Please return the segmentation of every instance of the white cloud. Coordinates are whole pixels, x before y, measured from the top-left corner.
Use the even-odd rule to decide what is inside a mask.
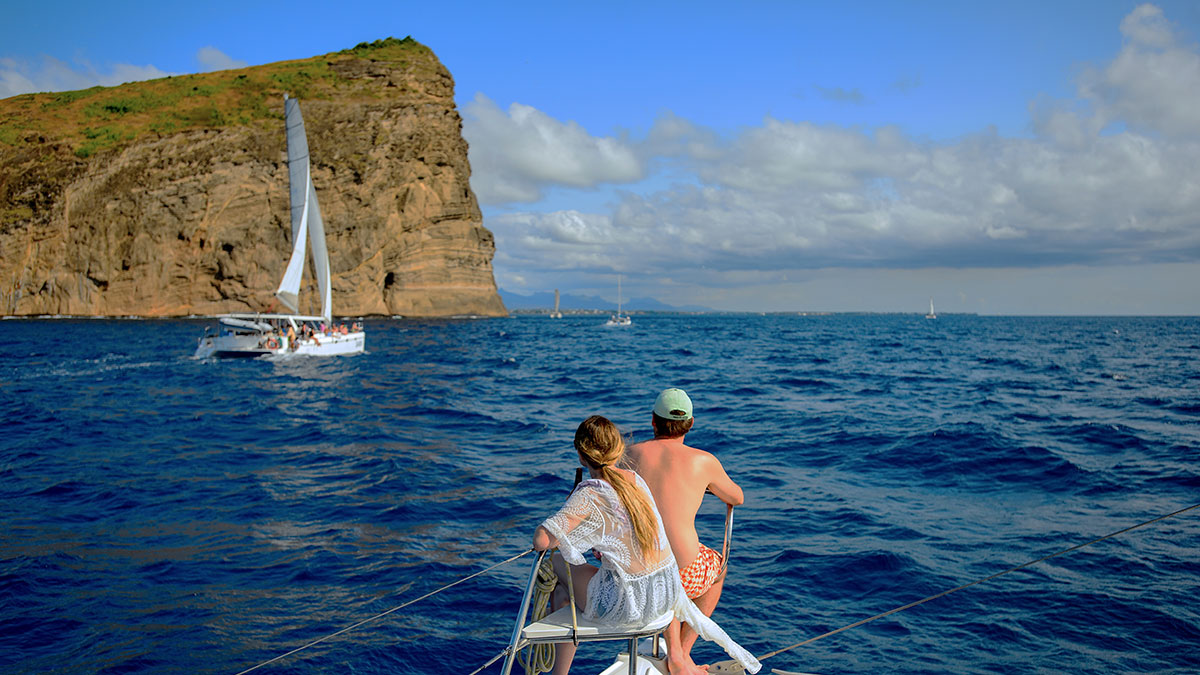
[[[575,122],[560,122],[529,106],[515,103],[505,112],[483,95],[477,95],[474,101],[465,107],[463,134],[470,144],[470,160],[475,174],[471,184],[482,203],[534,202],[540,199],[545,188],[554,185],[589,188],[606,183],[627,183],[641,179],[646,174],[643,165],[627,142],[613,137],[594,137]]]
[[[9,58],[0,59],[0,97],[7,97],[27,93],[69,91],[89,88],[95,86],[113,86],[129,82],[161,78],[175,73],[166,72],[152,65],[139,66],[128,64],[114,64],[105,72],[84,59],[71,64],[48,55],[43,55],[39,61],[32,62]]]
[[[1077,106],[1063,101],[1057,101],[1043,97],[1030,103],[1029,108],[1033,128],[1037,135],[1043,139],[1064,147],[1076,150],[1083,148],[1099,135],[1106,123],[1098,115],[1082,113]]]
[[[181,74],[163,70],[153,65],[137,65],[121,63],[111,64],[104,68],[96,66],[86,59],[78,58],[72,64],[49,55],[42,55],[38,60],[31,61],[0,57],[0,99],[26,93],[70,91],[85,89],[96,86],[115,86],[123,83],[155,79]],[[198,50],[196,57],[201,72],[247,67],[247,62],[233,59],[211,45]]]
[[[125,83],[156,79],[178,74],[164,71],[152,65],[139,66],[128,64],[114,64],[110,73],[99,76],[99,84],[106,86],[113,86]]]
[[[732,275],[721,275],[721,287],[699,287],[684,284],[666,285],[667,279],[651,277],[645,286],[625,276],[625,286],[636,298],[647,294],[641,288],[668,288],[678,305],[695,304],[721,309],[760,311],[902,311],[923,314],[932,295],[939,313],[974,312],[989,314],[1200,314],[1200,297],[1191,290],[1200,272],[1200,263],[1103,267],[1057,266],[1034,269],[1013,267],[1009,268],[962,269],[930,268],[920,270],[828,268],[816,272],[763,275],[732,279]],[[596,291],[606,290],[599,278]]]
[[[205,46],[198,50],[196,57],[201,67],[201,72],[209,72],[223,70],[246,68],[249,64],[245,61],[233,59],[216,48],[212,46]]]
[[[1159,7],[1151,4],[1141,4],[1122,20],[1120,27],[1121,33],[1130,41],[1148,47],[1163,49],[1168,49],[1174,47],[1175,41],[1174,31]]]
[[[1116,58],[1102,69],[1093,69],[1086,72],[1080,84],[1080,94],[1096,106],[1100,118],[1106,121],[1118,121],[1137,128],[1150,130],[1170,135],[1200,137],[1200,57],[1193,44],[1184,44],[1160,9],[1152,5],[1140,5],[1121,22],[1121,31],[1125,38],[1125,44]]]
[[[622,250],[638,242],[630,233],[618,231],[609,216],[568,211],[561,211],[546,214],[522,213],[496,217],[494,228],[497,232],[497,260],[519,268],[529,267],[564,270],[573,269],[587,269],[598,270],[621,269]]]
[[[1046,142],[982,135],[951,145],[922,144],[914,140],[783,121],[773,120],[720,145],[700,148],[687,160],[703,185],[681,185],[643,195],[626,191],[611,213],[512,214],[488,221],[508,262],[518,266],[551,265],[560,268],[645,269],[685,265],[698,284],[713,270],[782,270],[833,267],[982,267],[1189,261],[1200,259],[1200,179],[1194,167],[1200,144],[1188,142],[1163,143],[1131,132],[1092,138],[1081,148],[1066,148]]]
[[[23,71],[20,62],[10,58],[0,58],[0,98],[6,98],[25,93],[36,91],[36,86]]]
[[[1066,266],[1195,265],[1200,259],[1200,171],[1200,53],[1181,44],[1155,6],[1136,8],[1121,25],[1126,41],[1113,61],[1083,75],[1077,101],[1038,100],[1029,107],[1038,138],[1004,138],[991,129],[953,142],[935,143],[913,138],[896,128],[866,130],[768,118],[762,125],[725,137],[667,113],[643,139],[620,141],[587,137],[579,126],[558,123],[532,108],[514,106],[507,116],[482,98],[475,102],[480,121],[471,150],[491,160],[475,165],[477,178],[490,187],[509,180],[510,194],[533,200],[543,185],[594,185],[617,174],[600,179],[601,153],[587,151],[608,140],[629,160],[625,181],[637,178],[633,167],[663,167],[694,177],[694,181],[622,191],[610,213],[518,213],[488,219],[498,242],[497,269],[523,273],[542,268],[632,272],[669,269],[674,283],[707,288],[748,283],[759,275],[802,275],[805,269],[1060,269]],[[547,159],[558,153],[573,157],[575,164]],[[487,175],[498,165],[504,178]],[[497,157],[512,152],[507,164]]]

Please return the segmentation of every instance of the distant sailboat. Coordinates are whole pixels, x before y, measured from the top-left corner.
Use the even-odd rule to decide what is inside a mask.
[[[621,314],[621,304],[622,300],[621,295],[621,278],[618,274],[618,296],[617,305],[618,303],[617,313],[611,316],[605,325],[608,326],[631,326],[631,317]]]
[[[292,251],[284,276],[275,295],[293,314],[238,313],[219,315],[217,334],[206,333],[200,340],[195,356],[199,358],[218,357],[256,357],[287,353],[318,356],[356,354],[364,352],[365,334],[361,324],[335,326],[332,314],[331,278],[323,222],[311,176],[307,140],[298,100],[285,96],[285,122],[290,190]],[[321,315],[300,315],[298,298],[305,266],[310,251],[321,301]]]
[[[930,301],[929,313],[924,317],[927,319],[936,319],[937,317],[934,308],[934,304],[931,296]]]
[[[562,314],[559,310],[560,298],[558,289],[555,289],[554,294],[554,310],[549,314],[550,318],[562,318]]]

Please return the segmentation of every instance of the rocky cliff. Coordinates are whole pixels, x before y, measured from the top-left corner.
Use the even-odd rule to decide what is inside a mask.
[[[324,218],[331,263],[335,315],[505,315],[491,271],[494,243],[469,186],[470,170],[450,75],[429,49],[408,38],[384,40],[312,59],[66,93],[25,95],[0,101],[0,315],[176,316],[279,309],[273,296],[291,253],[283,93],[299,97],[308,135],[312,176]],[[318,311],[312,292],[301,292],[301,311]]]

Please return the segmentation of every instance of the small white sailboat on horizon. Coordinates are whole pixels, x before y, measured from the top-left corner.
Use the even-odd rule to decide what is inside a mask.
[[[630,316],[621,314],[621,308],[622,301],[621,294],[621,277],[619,274],[617,288],[618,292],[617,303],[618,306],[616,314],[610,316],[605,325],[610,327],[631,326],[632,322]]]
[[[554,295],[554,310],[549,314],[550,318],[562,318],[562,314],[559,310],[560,299],[559,290],[555,288]]]
[[[934,308],[934,304],[931,296],[930,301],[929,313],[925,315],[925,319],[936,319],[937,317]]]
[[[291,215],[292,253],[283,278],[275,295],[293,314],[236,313],[219,315],[217,334],[201,336],[195,358],[222,357],[256,357],[283,354],[330,356],[363,353],[365,345],[365,333],[360,320],[348,328],[345,324],[335,325],[332,314],[331,278],[322,217],[311,177],[307,140],[298,100],[285,96],[285,110]],[[310,244],[314,270],[321,301],[321,314],[317,316],[300,315],[298,299]]]

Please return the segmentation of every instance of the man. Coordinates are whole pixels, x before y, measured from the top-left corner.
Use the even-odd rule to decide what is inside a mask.
[[[634,445],[628,451],[631,466],[647,483],[658,507],[668,539],[680,569],[685,592],[705,615],[711,616],[721,594],[724,578],[720,553],[700,543],[695,526],[695,517],[707,489],[727,504],[737,506],[744,502],[743,491],[726,473],[718,459],[708,452],[685,445],[684,440],[694,423],[692,401],[682,389],[670,388],[660,392],[655,402],[652,417],[655,439]],[[690,663],[690,650],[698,637],[689,625],[682,624],[681,642],[685,657]]]

